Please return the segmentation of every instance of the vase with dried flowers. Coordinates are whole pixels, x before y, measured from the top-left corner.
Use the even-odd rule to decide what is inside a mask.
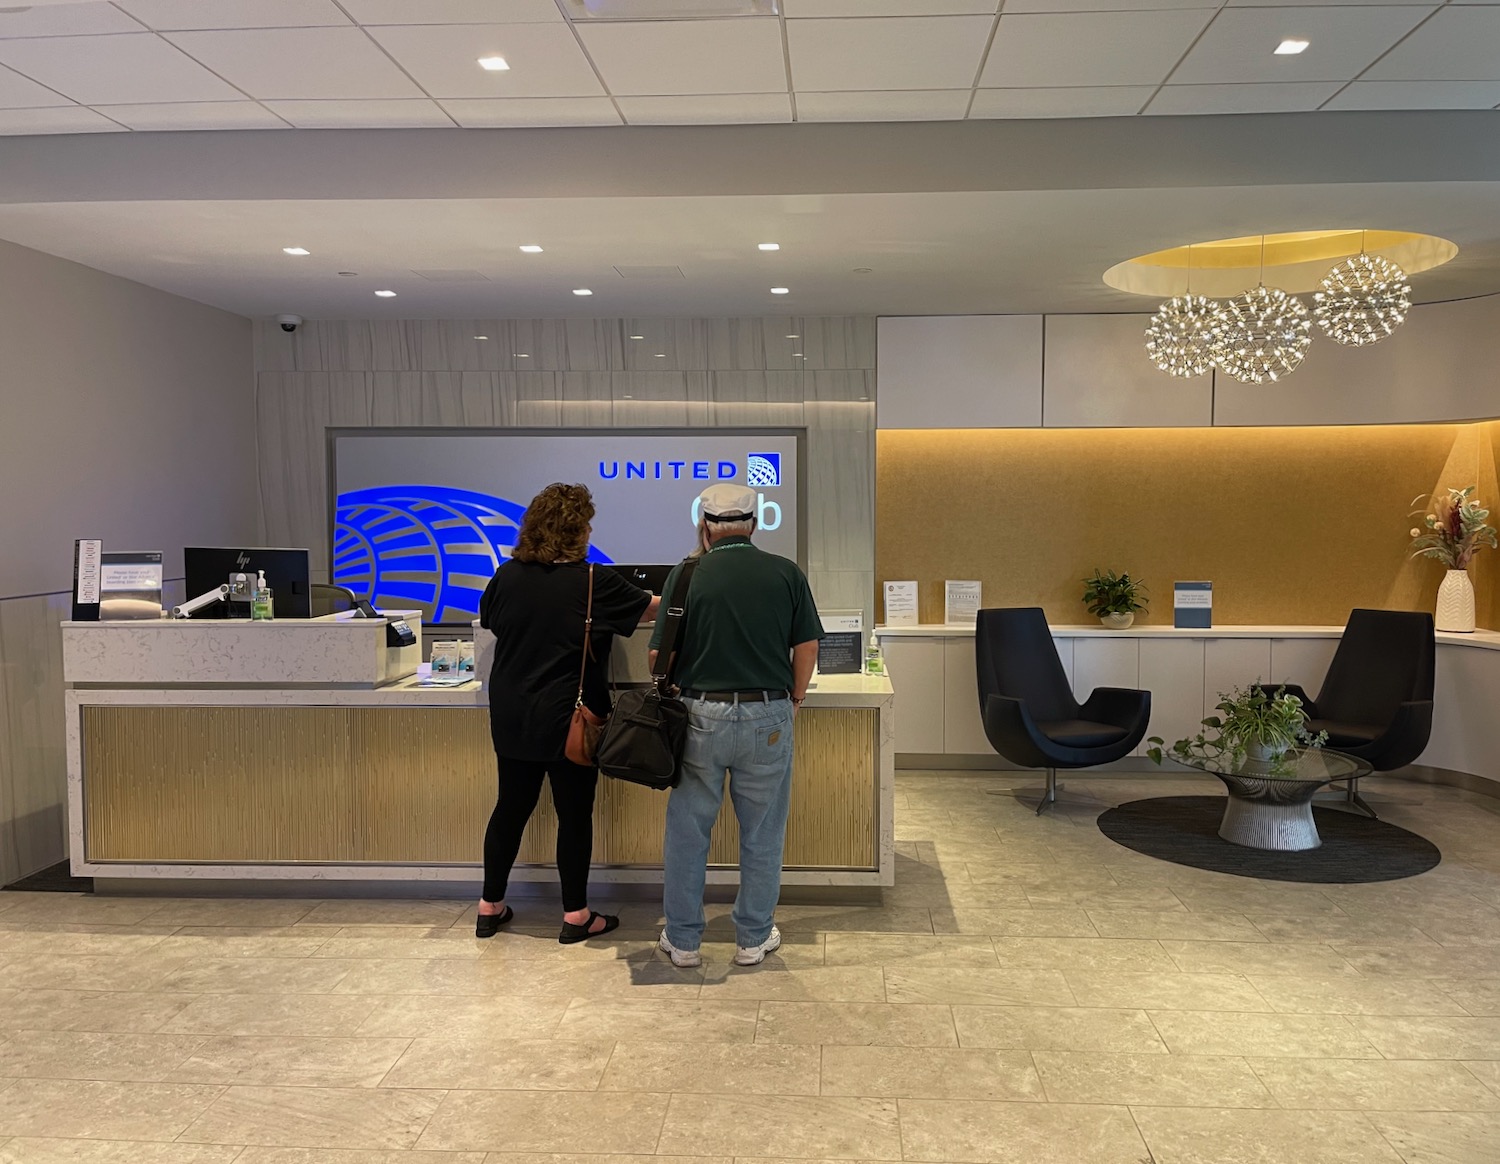
[[[1421,525],[1410,529],[1412,557],[1426,557],[1442,562],[1447,570],[1438,592],[1435,614],[1435,628],[1440,631],[1471,632],[1475,629],[1474,591],[1467,567],[1480,548],[1497,548],[1497,530],[1486,522],[1490,512],[1474,498],[1476,486],[1469,486],[1461,489],[1448,488],[1444,497],[1433,493],[1429,508],[1413,510],[1412,516],[1421,518]],[[1420,495],[1412,504],[1417,505],[1424,499]]]

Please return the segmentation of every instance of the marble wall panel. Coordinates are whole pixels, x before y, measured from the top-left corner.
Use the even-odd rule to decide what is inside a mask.
[[[315,571],[327,571],[326,428],[372,425],[463,427],[806,427],[809,576],[821,606],[873,610],[873,464],[875,327],[873,319],[770,317],[747,319],[573,319],[309,322],[289,337],[272,324],[258,325],[258,421],[264,534],[268,543],[311,546]]]
[[[66,856],[66,772],[61,637],[57,624],[70,616],[71,596],[65,593],[0,601],[0,732],[0,884],[5,884],[60,861]]]

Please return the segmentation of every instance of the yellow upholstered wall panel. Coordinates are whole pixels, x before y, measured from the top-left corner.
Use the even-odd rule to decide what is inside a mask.
[[[1353,606],[1431,609],[1442,570],[1435,562],[1407,560],[1410,501],[1439,487],[1478,483],[1483,501],[1497,503],[1496,452],[1500,423],[1244,429],[978,430],[881,431],[877,439],[877,580],[918,579],[922,622],[942,622],[944,579],[981,579],[986,606],[1042,605],[1053,623],[1083,623],[1090,619],[1081,602],[1081,580],[1095,567],[1128,571],[1147,580],[1152,602],[1142,622],[1171,625],[1174,580],[1212,579],[1216,624],[1341,624]],[[1474,567],[1481,623],[1500,627],[1497,554],[1484,553]]]

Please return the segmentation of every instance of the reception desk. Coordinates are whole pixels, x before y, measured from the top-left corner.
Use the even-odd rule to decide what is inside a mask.
[[[476,680],[455,688],[422,687],[417,676],[421,648],[385,649],[384,622],[338,617],[301,622],[64,623],[72,869],[97,878],[344,880],[433,882],[478,880],[483,829],[496,795],[485,685]],[[888,680],[854,675],[818,677],[797,719],[792,806],[786,846],[787,884],[890,885],[893,881],[894,699]],[[595,880],[603,882],[658,882],[666,795],[606,778],[600,782],[595,831]],[[556,819],[546,794],[524,837],[517,880],[550,880]],[[737,845],[733,814],[726,808],[713,834],[710,881],[735,881]],[[487,674],[488,636],[480,636],[479,674]]]
[[[1344,629],[1336,626],[1225,626],[1202,630],[1144,625],[1121,630],[1061,625],[1050,628],[1064,669],[1079,699],[1098,686],[1141,688],[1153,693],[1149,734],[1171,741],[1193,735],[1218,701],[1219,693],[1255,681],[1299,683],[1315,696]],[[904,709],[896,740],[897,766],[923,768],[1006,767],[985,736],[978,704],[973,626],[922,625],[877,628],[891,679]],[[1437,633],[1433,731],[1418,765],[1476,779],[1450,781],[1500,796],[1500,632],[1482,630],[1471,633]],[[1122,767],[1152,767],[1141,747]]]

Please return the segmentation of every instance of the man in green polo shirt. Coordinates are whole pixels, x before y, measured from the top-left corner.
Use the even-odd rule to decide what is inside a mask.
[[[736,964],[756,965],[781,942],[773,917],[779,897],[792,771],[794,717],[807,691],[823,630],[806,577],[795,563],[753,546],[757,497],[753,489],[725,483],[711,486],[700,495],[700,559],[691,582],[680,633],[674,676],[690,714],[680,783],[669,795],[664,846],[664,928],[659,945],[677,967],[697,967],[704,926],[703,897],[711,832],[723,801],[725,774],[740,833],[740,884],[732,916],[736,931]],[[653,657],[660,644],[660,623],[652,642]],[[669,595],[678,572],[674,571],[663,589]]]

